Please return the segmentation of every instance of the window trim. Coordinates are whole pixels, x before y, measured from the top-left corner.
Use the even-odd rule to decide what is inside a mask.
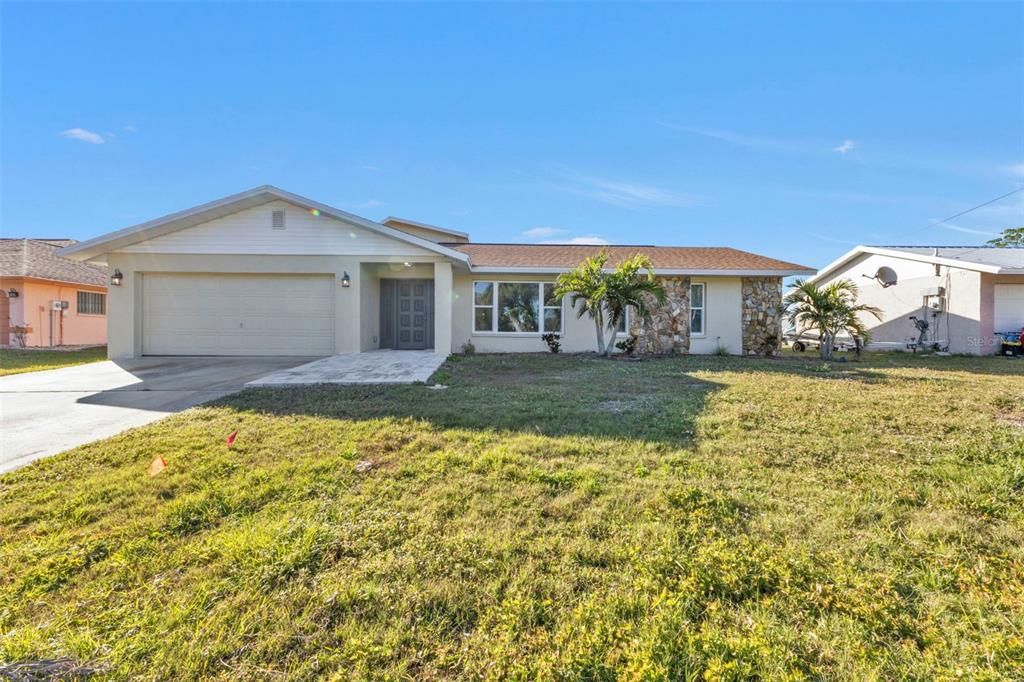
[[[544,334],[553,333],[564,336],[565,320],[565,296],[561,298],[558,306],[545,306],[544,285],[556,285],[554,281],[520,280],[490,280],[482,279],[472,281],[471,336],[532,337],[538,338]],[[522,332],[502,331],[498,330],[499,318],[498,309],[499,289],[501,284],[532,284],[538,286],[539,318],[539,330],[535,332]],[[558,330],[549,330],[544,327],[544,309],[558,309],[560,313],[560,324]],[[476,309],[491,309],[491,330],[476,330]],[[492,300],[490,304],[476,304],[476,288],[477,284],[492,284]]]
[[[99,317],[105,317],[107,314],[107,294],[104,292],[98,292],[86,290],[76,290],[76,314],[80,316]],[[82,294],[89,294],[101,297],[100,298],[103,312],[99,313],[82,311]]]
[[[690,303],[689,308],[691,312],[691,319],[689,323],[691,337],[704,338],[707,336],[707,286],[705,281],[697,282],[691,281],[690,286]],[[698,334],[692,330],[692,312],[695,308],[702,312],[701,319],[701,330]],[[702,291],[702,305],[696,308],[693,304],[692,286],[700,286]]]

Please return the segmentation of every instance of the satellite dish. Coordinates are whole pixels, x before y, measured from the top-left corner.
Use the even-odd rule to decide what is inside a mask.
[[[896,284],[898,280],[896,272],[891,268],[887,266],[883,266],[878,268],[874,276],[863,275],[864,277],[878,281],[883,288],[887,288]]]
[[[895,285],[897,283],[898,279],[896,272],[892,268],[885,266],[878,268],[874,278],[885,288]]]

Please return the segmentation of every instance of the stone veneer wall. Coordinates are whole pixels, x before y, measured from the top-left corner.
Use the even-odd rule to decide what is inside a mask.
[[[690,344],[690,277],[658,277],[665,290],[667,300],[663,303],[651,302],[649,306],[649,320],[640,320],[634,315],[631,321],[630,333],[638,338],[636,351],[643,354],[685,354],[689,352]]]
[[[778,277],[743,277],[742,282],[742,346],[744,354],[767,355],[777,353],[781,342],[781,323],[782,279]]]

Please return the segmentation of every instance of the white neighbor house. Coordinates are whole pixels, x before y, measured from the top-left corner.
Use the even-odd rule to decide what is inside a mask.
[[[552,295],[554,278],[600,250],[598,246],[471,243],[466,234],[393,217],[377,223],[268,185],[70,246],[60,255],[105,266],[110,276],[108,349],[112,359],[149,355],[324,355],[385,349],[432,349],[446,356],[469,341],[481,352],[545,352],[542,333],[560,333],[563,349],[570,352],[595,350],[595,326]],[[644,336],[639,345],[649,352],[710,353],[721,347],[733,353],[756,352],[779,331],[776,304],[784,276],[814,274],[810,268],[730,248],[609,246],[610,265],[638,253],[647,254],[672,295],[650,333],[633,319],[629,330]]]
[[[970,246],[858,246],[818,272],[812,281],[820,286],[839,279],[850,279],[859,286],[859,301],[882,309],[882,321],[868,315],[863,318],[872,333],[872,348],[904,349],[919,336],[909,316],[929,321],[928,341],[947,345],[950,353],[991,354],[1000,348],[994,333],[1021,330],[1024,326],[1024,248],[1006,248]]]

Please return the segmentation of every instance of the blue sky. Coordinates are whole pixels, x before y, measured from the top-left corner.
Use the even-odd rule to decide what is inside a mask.
[[[819,267],[856,243],[973,244],[1004,227],[1024,224],[1024,192],[942,226],[937,220],[1024,185],[1024,4],[484,4],[2,4],[2,202],[0,228],[5,236],[92,237],[257,185],[270,183],[373,219],[396,215],[467,231],[478,241],[606,240],[612,243],[729,245]]]

